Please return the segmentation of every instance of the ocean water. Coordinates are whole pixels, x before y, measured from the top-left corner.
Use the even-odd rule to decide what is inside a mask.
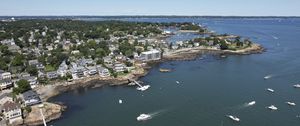
[[[293,88],[294,84],[300,83],[300,19],[296,18],[270,18],[266,19],[256,18],[246,19],[238,18],[129,18],[119,20],[158,22],[193,22],[200,23],[219,33],[228,33],[235,34],[247,37],[264,46],[268,50],[261,54],[246,55],[242,56],[236,55],[222,58],[217,54],[204,54],[195,60],[189,61],[175,61],[162,63],[154,67],[146,77],[141,78],[145,83],[151,85],[150,89],[144,92],[139,92],[133,87],[122,86],[116,87],[106,87],[94,89],[80,89],[68,92],[51,99],[51,101],[63,102],[68,106],[67,110],[61,119],[52,122],[48,125],[59,126],[158,126],[231,126],[235,125],[242,126],[300,126],[300,118],[295,117],[300,114],[300,89]],[[138,122],[135,118],[142,113],[148,113],[153,114],[153,119],[143,122]],[[237,123],[227,118],[226,115],[234,115],[239,117],[241,121]],[[170,68],[175,71],[168,73],[160,73],[158,68]],[[278,107],[279,111],[270,111],[266,107],[273,104]],[[286,104],[287,101],[294,101],[298,106],[291,107]],[[255,106],[246,106],[245,104],[252,101],[256,101]],[[272,93],[266,91],[267,88],[271,88],[276,91]],[[268,75],[272,76],[268,80],[263,79]],[[123,104],[118,103],[119,98],[123,100]],[[178,85],[176,81],[180,82]]]

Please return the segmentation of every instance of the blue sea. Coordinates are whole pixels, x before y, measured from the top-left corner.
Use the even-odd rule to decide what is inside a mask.
[[[121,86],[117,87],[112,87],[106,86],[102,88],[90,89],[80,89],[62,94],[51,99],[51,101],[62,102],[68,106],[61,119],[52,122],[48,125],[59,126],[236,126],[300,126],[300,118],[296,118],[300,113],[300,89],[293,88],[293,85],[300,83],[300,18],[115,18],[118,20],[152,22],[192,22],[201,24],[218,33],[225,33],[239,35],[250,39],[266,48],[266,52],[261,54],[243,55],[232,55],[222,58],[217,54],[204,53],[194,60],[190,61],[172,61],[159,64],[152,68],[149,74],[141,79],[147,84],[152,85],[150,89],[144,92],[137,91],[134,87]],[[148,113],[153,115],[153,119],[142,122],[136,121],[136,117],[143,113]],[[241,122],[234,122],[225,115],[233,115],[240,118]],[[160,73],[158,68],[169,68],[174,70],[169,73]],[[265,107],[275,105],[279,109],[276,111],[271,111]],[[295,102],[297,105],[293,107],[286,105],[287,101]],[[273,94],[265,90],[270,87],[276,91]],[[252,101],[256,101],[256,104],[252,106],[245,105]],[[123,100],[123,104],[118,103],[119,98]],[[270,76],[270,79],[264,79],[265,76]],[[180,40],[183,38],[179,37],[174,39]],[[180,81],[179,85],[176,81]],[[102,18],[100,20],[106,20]]]

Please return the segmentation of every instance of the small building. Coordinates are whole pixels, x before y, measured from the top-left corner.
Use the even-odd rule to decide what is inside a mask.
[[[64,60],[60,65],[57,71],[57,74],[61,77],[67,76],[66,75],[68,71],[68,66]]]
[[[100,77],[109,77],[110,75],[110,73],[108,69],[101,66],[97,66],[98,74],[99,72]]]
[[[58,78],[58,76],[57,71],[53,71],[51,72],[47,72],[47,78],[50,79],[54,79]]]
[[[97,68],[94,66],[90,66],[92,67],[87,67],[88,75],[90,76],[98,74],[97,73]]]
[[[12,83],[11,79],[4,79],[0,80],[0,88],[1,90],[6,89],[12,87],[13,87],[13,83]]]
[[[153,49],[155,50],[148,51],[146,52],[142,52],[140,58],[141,60],[146,61],[160,60],[161,58],[161,52],[157,50]]]
[[[107,57],[103,57],[103,60],[104,64],[111,65],[113,64],[113,60],[111,56],[105,56]]]
[[[35,91],[31,90],[27,91],[22,94],[22,96],[25,106],[30,106],[41,103],[42,102],[39,96]]]
[[[21,79],[26,80],[28,81],[31,87],[31,88],[35,88],[37,86],[38,82],[37,77],[33,76],[24,76],[26,77],[22,77]]]
[[[8,101],[5,104],[4,102],[3,109],[3,113],[5,117],[5,119],[9,121],[10,124],[12,124],[16,122],[22,121],[22,113],[20,105],[14,102]]]
[[[118,73],[119,72],[124,72],[126,69],[126,65],[122,63],[115,63],[113,69],[114,71]]]
[[[11,73],[10,72],[6,72],[2,70],[0,70],[0,79],[11,79]]]

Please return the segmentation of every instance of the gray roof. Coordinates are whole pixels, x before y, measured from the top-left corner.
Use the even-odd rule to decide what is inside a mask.
[[[22,95],[24,99],[25,100],[36,99],[40,101],[40,97],[39,96],[35,91],[31,90],[24,92]]]

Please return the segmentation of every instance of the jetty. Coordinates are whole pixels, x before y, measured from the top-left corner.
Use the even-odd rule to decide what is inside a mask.
[[[144,86],[140,84],[140,83],[133,79],[129,79],[129,81],[134,83],[139,86],[136,88],[136,89],[140,91],[144,91],[150,88],[150,85],[144,85]]]

